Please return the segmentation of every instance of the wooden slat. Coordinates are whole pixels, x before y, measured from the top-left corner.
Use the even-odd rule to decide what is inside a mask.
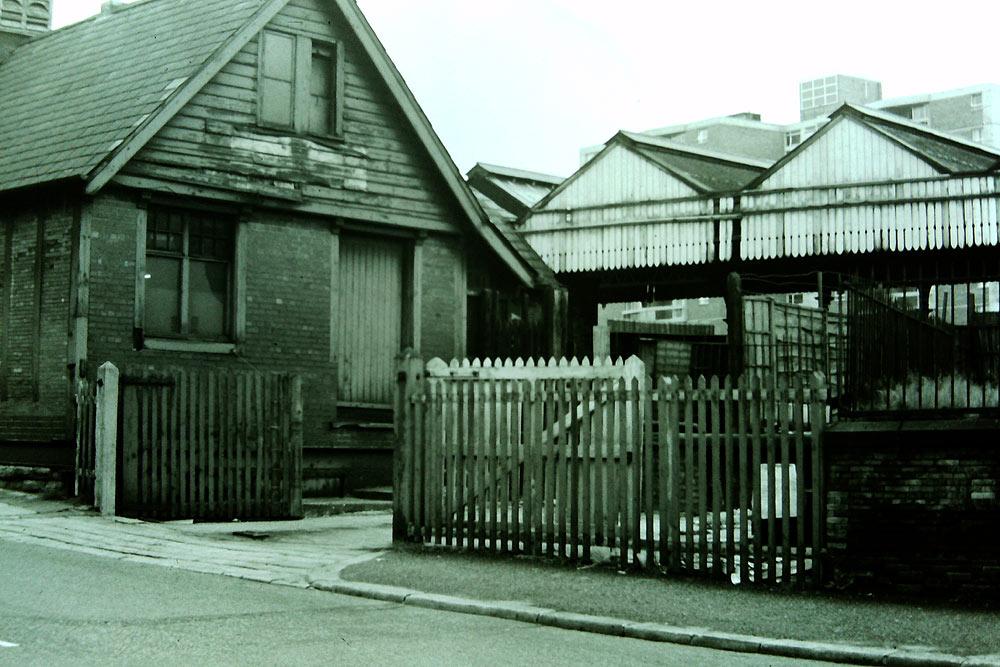
[[[632,565],[638,567],[640,563],[642,496],[642,444],[643,426],[641,420],[641,408],[642,403],[640,378],[632,377],[628,388],[630,425],[630,450],[631,456],[630,467],[630,500],[629,504],[632,551]]]
[[[463,548],[472,548],[471,525],[467,528],[466,519],[468,515],[466,507],[467,503],[471,505],[473,496],[468,493],[471,489],[471,477],[470,462],[474,458],[470,456],[471,434],[469,424],[469,414],[471,403],[471,388],[469,383],[456,383],[457,403],[456,427],[458,432],[456,443],[458,452],[456,502],[456,546]],[[470,535],[466,535],[466,530],[470,530]]]
[[[487,442],[485,476],[486,491],[484,495],[486,504],[486,512],[490,550],[495,553],[499,550],[498,539],[499,506],[498,495],[498,484],[499,468],[498,464],[499,448],[499,428],[501,399],[500,394],[501,388],[499,383],[495,381],[489,381],[487,387],[487,410],[489,416],[487,422]]]
[[[588,380],[580,383],[579,399],[582,405],[583,415],[580,425],[581,484],[580,488],[581,504],[581,524],[582,552],[581,556],[584,562],[590,562],[593,539],[592,502],[595,488],[592,477],[594,468],[592,464],[594,459],[594,439],[592,434],[595,418],[589,408],[594,405],[594,380]]]
[[[595,536],[595,543],[602,545],[608,545],[608,537],[606,503],[606,494],[608,470],[608,447],[609,439],[607,429],[608,396],[606,379],[597,379],[594,384],[594,395],[595,407],[593,428],[591,434],[592,444],[595,456],[594,461],[594,481],[593,485],[594,493],[593,503]]]
[[[787,582],[791,580],[790,570],[792,557],[791,548],[791,513],[790,494],[791,490],[790,475],[791,458],[789,448],[789,391],[786,377],[781,377],[778,384],[777,397],[779,439],[781,471],[780,485],[781,493],[781,499],[782,565],[783,581]]]
[[[580,515],[581,467],[580,463],[581,451],[580,445],[582,426],[582,422],[589,417],[589,409],[582,407],[582,392],[579,379],[566,383],[569,397],[568,410],[569,415],[577,415],[579,408],[582,419],[574,422],[574,427],[565,431],[569,437],[568,448],[568,464],[567,469],[569,477],[567,488],[569,496],[569,527],[569,555],[571,559],[578,559],[581,544],[580,525]]]
[[[617,528],[619,543],[619,564],[621,569],[627,569],[628,562],[630,530],[629,517],[629,484],[628,451],[631,435],[628,425],[628,386],[625,379],[615,380],[616,428],[618,437],[616,451],[617,457],[617,507],[618,521]]]
[[[514,553],[521,553],[526,542],[523,532],[523,516],[522,475],[522,466],[525,459],[524,445],[525,411],[523,386],[523,381],[514,381],[511,386],[512,393],[511,414],[511,443],[509,460],[510,469],[512,549]]]
[[[774,583],[776,574],[776,539],[777,535],[776,530],[776,493],[777,489],[776,478],[776,414],[777,402],[775,396],[775,389],[774,376],[770,374],[764,378],[764,390],[765,394],[762,399],[766,424],[766,464],[768,487],[767,498],[763,500],[768,510],[767,525],[767,545],[768,567],[767,579]]]
[[[751,533],[752,537],[750,559],[747,566],[753,568],[753,577],[754,583],[762,582],[763,560],[763,552],[761,546],[762,533],[761,510],[761,476],[760,472],[762,456],[761,413],[762,408],[760,378],[755,373],[751,378],[749,395],[750,399],[749,407],[751,434],[751,470],[752,510]]]
[[[543,430],[543,416],[547,401],[547,389],[545,380],[531,382],[531,411],[529,435],[531,468],[532,472],[531,500],[532,510],[532,555],[540,556],[543,551],[544,535],[543,512],[546,497],[544,493],[545,467],[545,458],[544,443],[541,437]]]
[[[476,509],[473,522],[477,529],[477,547],[480,551],[486,548],[486,483],[487,433],[485,419],[487,412],[487,399],[486,394],[488,387],[484,384],[476,383],[476,402],[474,418],[476,432],[474,440],[476,444],[475,465],[475,492],[474,496]]]
[[[643,430],[642,446],[643,492],[642,496],[645,534],[644,539],[645,565],[647,569],[652,569],[656,563],[657,557],[655,546],[654,517],[656,513],[655,496],[655,491],[657,487],[654,453],[655,445],[653,425],[655,404],[654,399],[655,387],[652,378],[643,378],[645,385],[642,398]]]
[[[721,391],[718,376],[712,376],[710,384],[711,451],[711,539],[711,572],[715,577],[722,573],[721,554],[722,521],[720,504],[723,494],[722,486],[721,469],[722,437],[721,432],[720,395]],[[708,457],[704,463],[708,465]]]
[[[805,497],[805,489],[807,484],[804,443],[803,411],[806,405],[801,374],[794,378],[793,390],[794,394],[792,403],[794,410],[793,418],[795,458],[796,467],[798,476],[796,494],[797,520],[795,533],[796,543],[797,569],[797,583],[802,586],[806,579],[805,546],[805,529],[808,514],[806,510]]]
[[[696,452],[694,403],[695,397],[693,380],[689,377],[685,377],[683,393],[684,417],[684,434],[682,455],[684,459],[685,473],[684,487],[685,507],[684,527],[685,539],[686,564],[687,570],[695,571],[695,532],[694,525],[696,488],[695,465]]]
[[[510,450],[510,390],[509,381],[501,380],[497,386],[498,443],[497,462],[495,480],[497,487],[496,497],[499,515],[498,535],[500,540],[499,550],[505,554],[508,550],[510,535],[510,524],[509,513],[510,505],[509,482],[513,463]]]
[[[813,496],[812,509],[812,542],[813,566],[813,582],[817,587],[823,584],[823,564],[822,560],[825,492],[823,485],[823,472],[822,441],[825,424],[825,413],[826,391],[824,382],[820,374],[813,374],[810,385],[810,411],[812,470],[811,488]]]
[[[736,498],[738,483],[739,466],[744,463],[737,458],[736,441],[736,431],[737,425],[734,421],[735,404],[733,399],[734,389],[731,376],[727,375],[724,379],[723,386],[723,428],[725,448],[724,463],[724,484],[725,490],[724,507],[726,515],[725,527],[726,531],[726,573],[731,576],[736,570],[735,536],[737,525],[735,520],[737,511]]]
[[[698,571],[707,571],[708,565],[709,547],[708,543],[710,538],[709,528],[708,479],[708,469],[710,465],[710,457],[708,433],[709,429],[707,403],[707,384],[704,376],[700,376],[698,380],[697,397],[697,410],[698,438],[696,464],[697,480],[698,519],[699,523],[698,536],[698,551],[699,555],[697,567]]]
[[[741,375],[736,382],[737,399],[736,420],[739,430],[739,492],[740,514],[740,565],[738,572],[740,582],[750,581],[750,571],[748,567],[750,554],[750,505],[752,498],[753,463],[751,459],[749,446],[750,418],[748,414],[747,397],[748,388],[745,376]]]

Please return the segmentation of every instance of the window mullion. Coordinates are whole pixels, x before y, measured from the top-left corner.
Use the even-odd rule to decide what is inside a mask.
[[[181,276],[180,301],[181,331],[182,335],[190,335],[189,308],[190,269],[189,262],[189,238],[190,226],[189,222],[185,222],[183,235]]]

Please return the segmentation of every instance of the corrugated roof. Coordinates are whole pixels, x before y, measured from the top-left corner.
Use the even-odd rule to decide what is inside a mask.
[[[618,134],[631,144],[634,150],[678,177],[703,194],[738,191],[742,189],[770,166],[769,162],[700,149],[694,149],[685,145],[675,144],[666,140],[658,139],[623,131]]]
[[[63,179],[87,176],[177,89],[203,65],[218,48],[265,4],[267,0],[149,0],[115,9],[34,40],[18,49],[0,68],[0,191]]]

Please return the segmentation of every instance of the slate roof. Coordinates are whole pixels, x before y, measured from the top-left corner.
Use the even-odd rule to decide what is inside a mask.
[[[940,172],[949,174],[980,173],[996,168],[1000,162],[1000,153],[992,149],[909,121],[899,116],[846,104],[831,114],[831,120],[841,115],[850,115],[920,157]]]
[[[622,131],[610,142],[621,141],[640,154],[683,181],[702,194],[732,192],[741,190],[771,166],[771,162],[690,147],[636,133]]]
[[[118,8],[38,38],[19,48],[0,68],[0,191],[56,180],[87,176],[214,53],[225,40],[245,24],[268,0],[150,0]]]

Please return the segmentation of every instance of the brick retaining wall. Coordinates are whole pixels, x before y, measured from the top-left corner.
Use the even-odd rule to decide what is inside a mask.
[[[1000,422],[978,420],[958,422],[892,423],[840,423],[829,431],[825,444],[827,484],[827,545],[833,581],[867,589],[888,589],[910,593],[930,593],[947,596],[978,597],[1000,593],[1000,503],[997,496],[1000,484]]]

